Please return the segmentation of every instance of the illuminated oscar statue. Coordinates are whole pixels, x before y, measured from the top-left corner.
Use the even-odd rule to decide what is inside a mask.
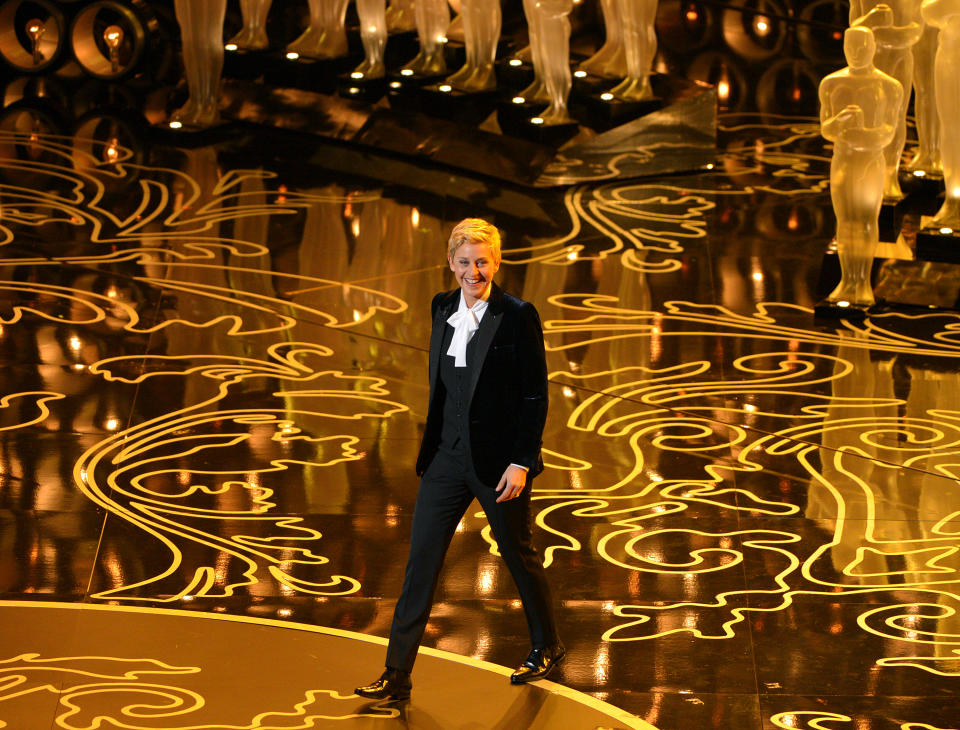
[[[419,76],[437,76],[446,73],[447,69],[443,52],[448,27],[450,23],[450,15],[447,0],[415,0],[414,9],[420,49],[415,58],[405,65],[400,72],[407,71]]]
[[[273,0],[240,0],[240,5],[243,22],[243,28],[227,42],[242,50],[262,50],[267,48],[269,44],[266,29],[267,16]]]
[[[942,164],[945,186],[945,202],[934,218],[934,224],[960,231],[960,0],[925,0],[922,5],[922,15],[926,22],[940,29],[935,65],[935,91],[937,108],[941,125],[941,144]]]
[[[387,27],[390,32],[398,33],[411,31],[416,28],[416,22],[414,10],[414,0],[390,0],[386,10],[386,17]]]
[[[601,6],[605,30],[605,42],[596,53],[581,63],[578,68],[592,75],[605,78],[624,78],[628,75],[623,39],[623,28],[617,12],[617,6],[618,0],[601,0]]]
[[[875,303],[870,281],[870,269],[879,239],[878,221],[883,195],[885,171],[884,150],[895,136],[903,92],[900,83],[873,66],[876,44],[872,31],[864,27],[853,27],[844,33],[844,52],[849,67],[826,76],[819,86],[821,130],[823,136],[834,144],[830,175],[831,198],[837,221],[837,242],[841,271],[841,282],[827,299],[840,305],[865,307]]]
[[[867,27],[873,31],[877,46],[875,64],[877,68],[897,80],[905,90],[910,90],[913,77],[913,61],[912,48],[920,38],[922,31],[918,0],[888,0],[879,4],[872,0],[852,0],[850,10],[850,25]],[[884,197],[891,200],[903,198],[898,177],[900,163],[906,140],[906,116],[910,93],[905,93],[901,102],[896,133],[885,151],[885,174]]]
[[[371,79],[382,78],[385,74],[384,56],[387,38],[387,24],[385,0],[356,0],[357,11],[359,17],[361,38],[365,55],[364,61],[354,69],[354,74],[362,74],[364,78]]]
[[[627,70],[626,78],[611,90],[615,98],[625,101],[642,101],[654,98],[650,83],[650,75],[657,48],[657,39],[654,25],[657,11],[657,0],[613,0],[617,19],[621,25]]]
[[[309,26],[299,37],[287,46],[287,51],[311,58],[322,59],[340,58],[349,52],[345,27],[345,16],[348,0],[309,0]]]
[[[543,63],[543,80],[550,106],[543,112],[538,115],[544,125],[553,125],[567,123],[572,121],[567,111],[567,103],[572,81],[569,60],[569,40],[571,29],[568,17],[573,8],[573,0],[536,0],[536,12],[538,16],[538,42]]]
[[[500,0],[462,0],[461,15],[463,23],[466,58],[465,65],[445,81],[456,89],[469,92],[487,91],[496,88],[494,64],[502,22]]]
[[[534,102],[551,103],[546,84],[546,65],[548,60],[546,56],[542,38],[543,31],[542,26],[543,17],[537,6],[537,0],[523,0],[523,8],[528,27],[529,45],[529,50],[534,71],[534,79],[531,84],[519,93],[518,97],[527,102]]]
[[[224,47],[222,35],[226,4],[226,0],[206,0],[200,3],[193,0],[175,0],[175,11],[181,33],[183,60],[189,93],[187,103],[171,115],[170,126],[208,127],[219,123],[219,90],[223,61]]]
[[[913,171],[921,171],[927,174],[942,175],[942,164],[940,144],[940,122],[936,104],[935,81],[935,60],[940,29],[926,22],[920,40],[913,48],[914,64],[913,82],[914,96],[914,104],[918,144],[916,153],[906,167]]]

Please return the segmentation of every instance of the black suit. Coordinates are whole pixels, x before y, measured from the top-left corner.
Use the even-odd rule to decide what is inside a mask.
[[[477,498],[485,512],[502,556],[513,576],[523,603],[534,648],[553,645],[557,640],[550,596],[540,559],[530,542],[530,495],[532,478],[542,471],[541,439],[547,411],[547,378],[542,331],[534,305],[507,294],[493,283],[487,309],[467,348],[467,368],[454,368],[452,356],[446,355],[453,329],[446,321],[459,308],[460,289],[436,295],[432,304],[433,325],[430,350],[430,392],[426,426],[416,466],[421,479],[411,533],[411,545],[403,589],[395,611],[386,665],[398,669],[411,670],[429,614],[437,579],[449,541],[472,499]],[[495,488],[510,463],[528,467],[527,485],[519,497],[498,503]]]

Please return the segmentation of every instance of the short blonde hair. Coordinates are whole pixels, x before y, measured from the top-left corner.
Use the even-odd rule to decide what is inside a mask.
[[[448,259],[452,259],[457,249],[462,245],[467,243],[480,244],[489,244],[493,254],[495,262],[499,264],[501,256],[501,239],[498,229],[487,221],[477,218],[467,218],[460,221],[453,229],[448,241]]]

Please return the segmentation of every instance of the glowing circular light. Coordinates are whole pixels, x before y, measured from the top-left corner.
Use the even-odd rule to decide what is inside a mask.
[[[922,170],[917,170],[912,173],[916,177],[925,177],[926,173]]]
[[[363,73],[358,71],[353,71],[350,75],[351,78],[356,79],[360,79],[364,78],[364,74]]]
[[[509,64],[511,66],[517,67],[522,65],[522,60],[514,58],[515,59],[510,59]]]
[[[360,90],[358,87],[350,87],[348,90],[349,93],[353,95],[359,94]]]
[[[614,95],[613,94],[609,92],[604,92],[606,93],[601,94],[600,98],[605,101],[609,101],[614,99]]]
[[[402,76],[412,76],[414,75],[414,71],[410,69],[402,69],[400,73],[401,73]]]
[[[836,306],[840,307],[841,308],[846,308],[850,306],[850,302],[842,300],[837,302],[836,301]]]
[[[523,97],[517,96],[512,99],[513,104],[524,104],[525,102],[525,98]]]
[[[169,124],[170,128],[175,129],[179,129],[183,127],[182,122],[178,121],[171,121]]]
[[[402,84],[398,81],[393,81],[389,83],[390,88],[396,89],[401,88]]]
[[[939,229],[940,234],[949,235],[953,233],[954,232],[952,228],[948,227],[943,227]]]
[[[295,52],[288,52],[285,57],[289,60],[298,60],[300,56],[299,53]]]
[[[224,47],[226,51],[231,51],[231,52],[239,50],[238,49],[238,45],[234,43],[227,43]]]
[[[533,124],[538,125],[542,125],[545,121],[540,117],[534,117],[529,121]]]
[[[447,93],[452,91],[452,86],[448,84],[443,84],[438,87],[438,90],[442,92]]]
[[[580,78],[584,78],[588,75],[586,71],[580,70],[574,72],[574,77]]]

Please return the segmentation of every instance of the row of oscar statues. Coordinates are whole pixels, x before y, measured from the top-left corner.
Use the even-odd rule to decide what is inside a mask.
[[[378,79],[386,74],[384,55],[389,31],[416,29],[420,50],[400,71],[405,75],[443,78],[455,90],[471,93],[496,89],[494,64],[502,23],[499,0],[459,0],[459,13],[452,23],[462,25],[466,59],[464,66],[449,75],[443,50],[451,24],[449,0],[389,0],[356,0],[365,59],[352,73],[354,79]],[[639,101],[654,98],[649,79],[657,44],[654,27],[657,0],[600,0],[607,34],[604,45],[579,67],[592,75],[620,81],[609,92],[622,101]],[[176,17],[180,27],[189,96],[187,103],[171,115],[172,126],[207,127],[218,123],[218,87],[224,59],[223,25],[227,0],[175,0]],[[523,52],[533,64],[534,82],[520,94],[529,102],[544,103],[545,111],[538,116],[548,125],[571,122],[566,105],[572,83],[569,56],[570,21],[574,0],[524,0],[523,7],[528,26],[529,48]],[[309,0],[310,26],[286,48],[288,53],[323,60],[347,55],[345,17],[348,0]],[[244,28],[226,43],[227,48],[256,51],[267,47],[266,18],[273,0],[240,0]]]
[[[831,197],[837,221],[837,248],[842,271],[840,283],[827,299],[838,306],[861,308],[875,304],[870,282],[871,265],[879,242],[879,219],[882,202],[902,199],[899,170],[906,142],[906,119],[911,87],[914,91],[918,138],[917,152],[907,166],[915,175],[931,178],[944,177],[944,202],[927,225],[948,233],[960,230],[960,73],[960,0],[855,0],[851,5],[851,24],[844,34],[844,53],[849,66],[825,77],[820,84],[821,128],[823,136],[834,144],[830,175]]]

